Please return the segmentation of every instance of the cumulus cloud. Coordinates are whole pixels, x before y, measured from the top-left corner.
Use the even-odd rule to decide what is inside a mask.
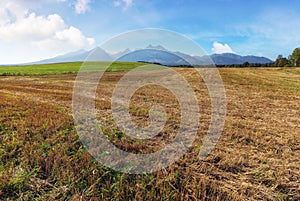
[[[223,44],[218,42],[214,42],[213,45],[212,52],[216,54],[229,53],[234,53],[234,52],[228,44]]]
[[[77,0],[77,2],[75,4],[75,12],[78,14],[82,14],[89,10],[90,8],[89,3],[90,5],[90,0]]]
[[[6,23],[5,25],[0,27],[0,39],[8,41],[19,40],[26,40],[33,41],[42,40],[56,34],[56,32],[63,30],[67,27],[66,26],[63,20],[59,15],[55,14],[50,15],[46,17],[42,16],[38,16],[34,13],[30,13],[30,14],[23,18],[18,19],[14,22],[10,23]]]
[[[24,18],[22,17],[28,13],[28,10],[24,8],[25,7],[21,4],[24,2],[20,2],[17,0],[10,0],[12,1],[6,0],[1,0],[0,3],[0,26],[2,26],[8,23],[10,23],[19,19]]]
[[[86,38],[79,29],[76,28],[72,26],[68,28],[58,31],[53,35],[43,40],[34,42],[40,49],[46,48],[51,51],[57,49],[58,47],[63,48],[67,43],[69,51],[72,51],[84,48],[85,47],[91,47],[95,44],[95,40],[92,38]]]
[[[10,48],[12,52],[15,51],[16,53],[24,47],[31,48],[26,50],[34,54],[40,54],[49,55],[48,57],[67,52],[74,51],[81,49],[88,49],[93,47],[95,43],[95,39],[87,37],[77,28],[66,24],[60,15],[56,14],[47,15],[47,16],[38,15],[33,12],[29,12],[28,8],[18,0],[1,0],[0,5],[0,46],[4,47],[5,45]]]
[[[130,7],[132,6],[133,2],[133,0],[117,0],[115,1],[114,2],[114,6],[117,7],[122,7],[123,11],[125,11]]]

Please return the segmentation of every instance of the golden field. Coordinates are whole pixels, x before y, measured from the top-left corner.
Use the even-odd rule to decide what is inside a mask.
[[[75,130],[72,115],[72,93],[76,74],[37,75],[27,76],[0,76],[0,200],[300,200],[300,68],[225,68],[219,69],[226,90],[227,102],[227,114],[223,132],[213,152],[202,161],[197,158],[203,137],[208,129],[210,117],[210,101],[205,84],[193,69],[176,68],[191,84],[197,96],[201,113],[200,127],[193,147],[179,160],[168,168],[151,174],[133,175],[116,172],[98,163],[83,147]],[[117,82],[127,71],[122,72],[106,72],[99,85],[96,104],[99,114],[98,119],[101,123],[105,134],[118,147],[134,153],[148,153],[158,150],[173,139],[179,124],[178,105],[174,96],[166,89],[156,86],[142,88],[132,97],[130,111],[133,120],[139,125],[146,125],[149,121],[149,109],[154,101],[161,103],[167,108],[168,118],[166,125],[161,133],[149,141],[133,140],[126,136],[116,128],[110,114],[110,98]]]

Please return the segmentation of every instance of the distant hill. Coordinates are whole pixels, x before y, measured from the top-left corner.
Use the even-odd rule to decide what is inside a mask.
[[[116,60],[119,61],[136,61],[154,63],[158,63],[163,65],[172,66],[189,65],[189,63],[181,57],[173,53],[166,51],[158,49],[150,49],[145,49],[137,50],[124,55]]]
[[[74,52],[73,52],[62,55],[52,58],[39,61],[30,63],[31,64],[43,64],[56,63],[71,62],[80,61],[84,61],[86,57],[90,54],[90,51],[87,51],[82,50]]]
[[[187,65],[191,64],[196,65],[201,65],[215,63],[216,65],[220,65],[243,64],[244,62],[255,63],[259,63],[264,64],[274,62],[266,57],[250,56],[241,56],[236,54],[228,53],[207,55],[205,56],[193,56],[179,52],[171,52],[159,45],[158,46],[148,45],[145,49],[135,50],[126,49],[120,52],[113,54],[107,52],[99,47],[88,51],[81,50],[81,51],[74,52],[48,59],[32,63],[33,64],[59,63],[66,62],[85,61],[87,57],[89,61],[112,61],[116,60],[121,61],[130,61],[134,62],[141,61],[153,63],[159,63],[163,65]]]
[[[225,65],[238,64],[242,64],[246,62],[253,63],[259,63],[264,64],[273,62],[273,61],[265,57],[251,56],[241,56],[236,54],[228,53],[225,53],[221,54],[215,54],[211,55],[211,59],[213,60],[216,65]]]
[[[73,62],[78,62],[85,61],[88,56],[90,61],[94,60],[97,61],[100,59],[102,61],[112,61],[113,59],[113,57],[107,53],[107,52],[102,49],[98,47],[88,51],[82,50],[65,54],[66,55],[63,55],[48,59],[30,63],[31,64],[43,64],[54,63]]]

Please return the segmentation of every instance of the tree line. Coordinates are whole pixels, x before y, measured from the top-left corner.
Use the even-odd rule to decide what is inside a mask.
[[[263,64],[259,63],[253,63],[245,62],[242,64],[223,65],[217,65],[217,67],[297,67],[295,66],[300,67],[300,48],[295,48],[291,55],[288,56],[288,58],[281,56],[283,55],[278,55],[278,56],[275,61],[275,62]]]
[[[274,63],[274,66],[281,67],[291,67],[300,66],[300,48],[295,48],[292,54],[288,56],[288,58],[283,57],[282,55],[278,55],[278,56]]]

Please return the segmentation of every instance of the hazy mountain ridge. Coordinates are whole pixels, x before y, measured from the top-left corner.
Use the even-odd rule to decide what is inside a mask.
[[[81,50],[76,52],[67,53],[67,54],[44,60],[35,62],[33,64],[57,63],[66,62],[86,61],[86,57],[90,61],[133,61],[131,62],[143,61],[153,63],[160,63],[164,65],[189,65],[187,64],[198,65],[211,64],[213,63],[217,65],[223,65],[242,64],[246,62],[251,63],[259,63],[264,64],[273,62],[272,60],[265,57],[251,56],[243,56],[231,53],[216,54],[200,56],[193,56],[180,52],[173,52],[169,51],[160,45],[155,46],[153,45],[149,45],[144,49],[134,50],[126,49],[120,52],[112,54],[109,53],[99,47],[93,49],[88,51]]]
[[[214,54],[210,56],[214,63],[218,65],[225,65],[238,64],[242,64],[246,62],[251,63],[260,63],[262,64],[274,62],[266,57],[252,56],[253,55],[243,56],[231,53],[224,53],[222,54]]]

